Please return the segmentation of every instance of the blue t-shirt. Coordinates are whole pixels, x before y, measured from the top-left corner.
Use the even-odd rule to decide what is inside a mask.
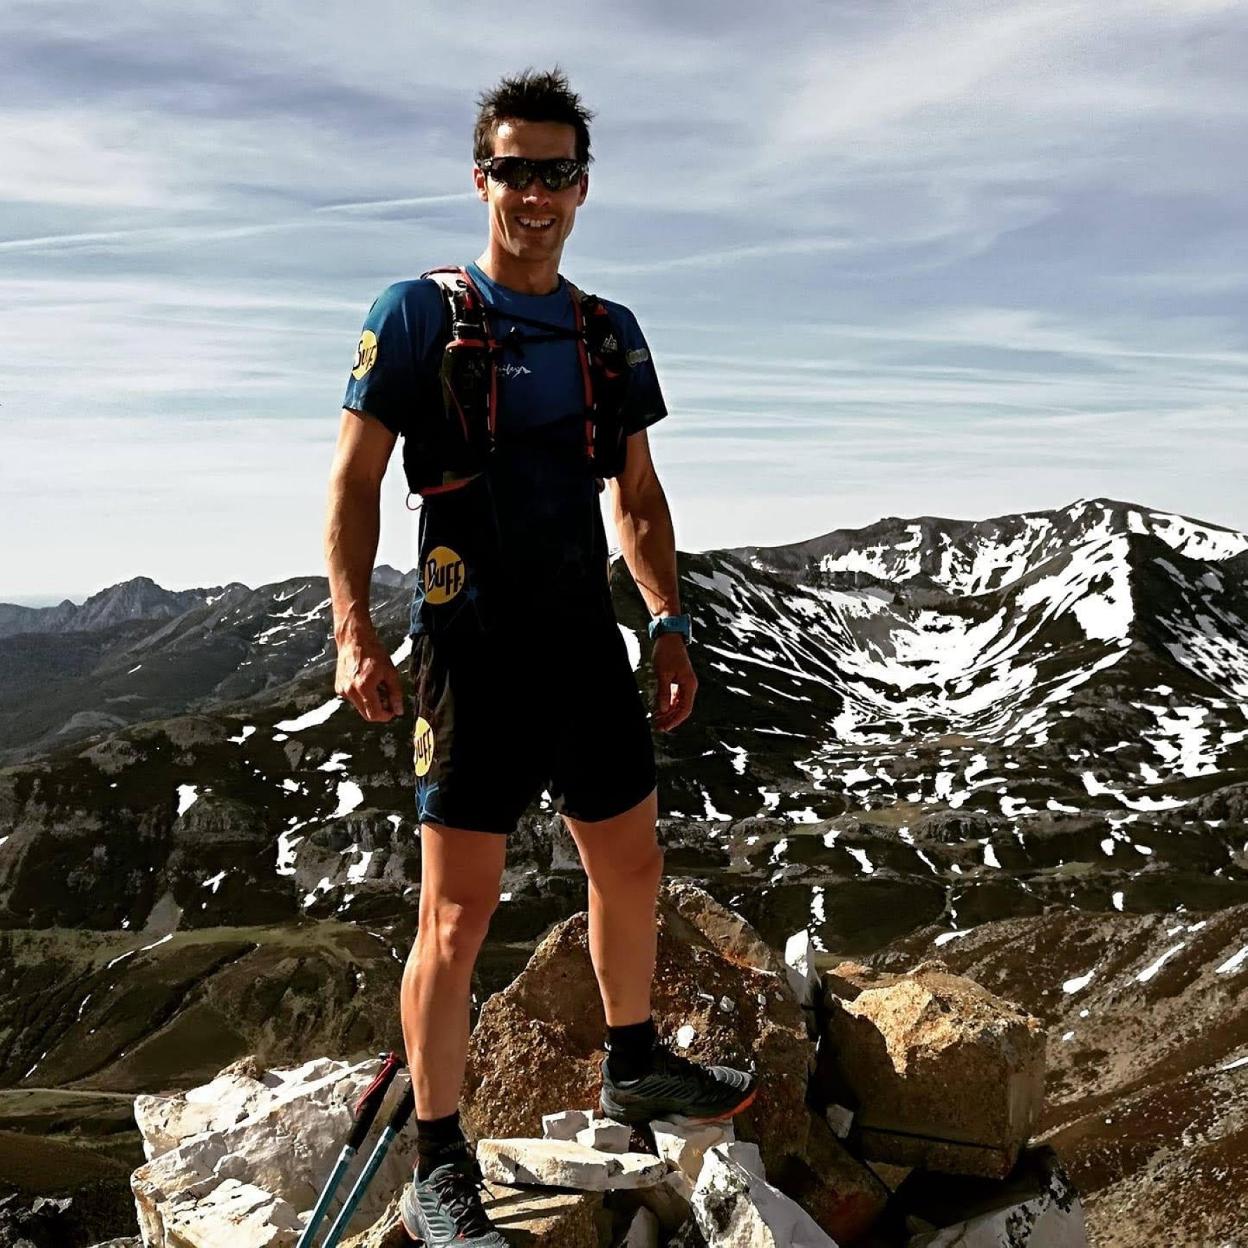
[[[572,331],[574,324],[572,295],[562,276],[556,291],[547,295],[524,294],[497,284],[472,263],[466,266],[488,306],[490,329],[505,348],[498,369],[499,398],[496,448],[486,471],[469,485],[424,499],[420,535],[421,584],[413,603],[411,632],[441,633],[497,623],[503,625],[554,611],[571,615],[612,612],[607,576],[608,551],[595,480],[587,468],[584,449],[584,386],[575,339],[544,336],[545,330],[515,320],[509,313]],[[391,284],[375,301],[367,316],[342,406],[373,415],[397,435],[405,435],[417,421],[443,418],[439,368],[447,333],[445,296],[431,278]],[[648,346],[633,314],[624,305],[602,300],[630,367],[622,416],[627,434],[636,433],[667,414]]]

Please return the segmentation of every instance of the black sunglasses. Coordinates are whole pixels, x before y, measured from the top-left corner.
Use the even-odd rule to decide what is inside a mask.
[[[484,173],[514,190],[524,190],[537,176],[551,193],[564,190],[579,180],[585,168],[582,162],[569,158],[533,159],[515,156],[487,157],[478,162],[478,166]]]

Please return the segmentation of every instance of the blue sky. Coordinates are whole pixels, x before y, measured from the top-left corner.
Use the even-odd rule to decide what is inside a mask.
[[[321,573],[325,498],[342,392],[364,311],[388,282],[480,253],[485,209],[470,194],[470,138],[476,94],[503,73],[560,63],[596,114],[590,193],[564,255],[563,271],[579,284],[632,306],[648,336],[672,414],[650,433],[683,548],[791,541],[890,515],[994,516],[1104,494],[1248,530],[1244,424],[1248,375],[1248,79],[1248,12],[1241,0],[792,3],[547,3],[540,5],[130,3],[125,6],[9,0],[0,15],[0,482],[6,514],[0,601],[78,597],[140,573],[173,588]],[[411,567],[413,528],[396,453],[384,487],[380,561]]]

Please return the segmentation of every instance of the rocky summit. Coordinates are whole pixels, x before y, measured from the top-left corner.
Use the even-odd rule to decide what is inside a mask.
[[[552,999],[542,991],[562,982],[573,996],[589,959],[583,912],[557,926],[511,988],[486,1002],[474,1039],[477,1097],[464,1120],[484,1179],[487,1211],[511,1241],[580,1248],[609,1248],[622,1242],[645,1248],[699,1236],[706,1244],[817,1248],[841,1244],[931,1246],[951,1242],[1081,1248],[1087,1243],[1079,1196],[1052,1148],[1030,1147],[1029,1133],[987,1111],[968,1117],[964,1104],[990,1105],[1003,1096],[1028,1123],[1039,1115],[1043,1072],[1011,1036],[1017,1026],[1039,1035],[1037,1020],[964,978],[928,968],[862,989],[906,999],[910,989],[939,994],[946,1032],[969,1040],[988,1061],[960,1065],[944,1035],[911,1033],[911,1059],[890,1062],[882,1079],[870,1059],[897,1029],[884,1013],[848,1037],[827,1029],[831,1016],[819,1009],[813,1038],[807,1035],[799,1001],[782,967],[735,961],[730,953],[763,945],[746,923],[697,887],[666,885],[662,899],[666,953],[689,970],[656,1005],[656,1023],[666,1042],[682,1050],[728,1049],[730,1032],[708,1027],[695,984],[713,979],[727,1000],[771,999],[758,1019],[741,1019],[743,1036],[786,1032],[782,1059],[764,1039],[745,1060],[760,1076],[757,1102],[730,1122],[655,1121],[632,1128],[597,1116],[591,1088],[578,1095],[555,1076],[576,1063],[572,1053],[551,1051],[550,1018]],[[380,1071],[378,1058],[357,1063],[321,1058],[294,1069],[265,1070],[248,1058],[189,1092],[137,1098],[135,1109],[147,1159],[130,1177],[142,1239],[151,1248],[210,1248],[223,1243],[287,1248],[305,1233],[352,1121],[351,1106]],[[391,1087],[391,1111],[376,1172],[340,1228],[335,1217],[353,1173],[327,1208],[348,1248],[377,1248],[400,1241],[398,1201],[415,1159],[413,1122],[401,1082]],[[905,1120],[909,1140],[930,1143],[921,1165],[887,1169],[893,1187],[869,1163],[882,1113]],[[540,1115],[540,1129],[525,1133],[528,1105],[515,1106],[508,1135],[495,1134],[479,1103],[482,1087],[507,1085],[562,1109]],[[815,1052],[828,1044],[856,1107],[842,1143],[827,1126]],[[941,1071],[959,1078],[963,1103],[936,1109],[923,1080]],[[976,1148],[1011,1154],[991,1183]],[[489,1021],[503,1015],[514,1021],[507,1044]],[[1007,1075],[1011,1066],[1029,1078],[1020,1090]],[[847,965],[827,989],[849,975],[872,974]]]
[[[1054,1192],[1046,1146],[1080,1195],[1090,1242],[1109,1245],[1234,1243],[1248,1232],[1225,1188],[1248,1154],[1243,1101],[1248,1059],[1248,535],[1140,505],[1096,498],[1058,509],[975,521],[897,517],[786,546],[680,554],[682,603],[694,618],[698,708],[678,732],[656,738],[666,877],[710,898],[691,918],[673,892],[660,917],[666,947],[700,951],[689,967],[667,960],[665,1008],[688,1010],[700,1050],[757,1058],[762,988],[722,988],[731,966],[788,986],[792,1001],[767,1003],[770,1044],[814,1043],[822,1116],[807,1120],[806,1174],[777,1155],[761,1125],[752,1138],[766,1181],[817,1219],[816,1180],[835,1172],[833,1143],[914,1194],[912,1235],[943,1224],[916,1189],[943,1150],[998,1157],[963,1184],[1001,1184],[1008,1159]],[[395,1003],[419,905],[420,857],[412,775],[410,683],[402,717],[370,726],[332,693],[334,657],[325,577],[303,576],[252,589],[240,583],[172,593],[143,578],[52,609],[0,608],[0,1234],[75,1248],[136,1235],[131,1175],[149,1159],[135,1116],[136,1097],[188,1094],[246,1056],[269,1073],[328,1058],[357,1065],[401,1044]],[[473,1024],[518,1046],[522,1021],[572,1061],[557,1097],[525,1092],[510,1125],[489,1094],[489,1068],[472,1067],[484,1138],[539,1138],[544,1117],[592,1105],[593,1024],[562,1024],[543,978],[552,956],[576,971],[587,1012],[594,989],[576,955],[586,886],[573,843],[543,796],[511,837],[502,897],[474,981]],[[1043,1028],[992,1016],[1046,1067],[1043,1103],[972,1105],[957,1087],[983,1061],[1025,1090],[1036,1077],[991,1047],[1001,1036],[974,1023],[974,990],[950,988],[945,973],[1014,1005]],[[914,1082],[920,1050],[953,1071],[948,1141],[892,1157],[939,1084]],[[415,573],[375,570],[373,619],[402,669]],[[645,698],[654,696],[641,599],[619,560],[611,569],[617,613]],[[691,1177],[677,1166],[647,1207],[662,1237],[702,1236],[698,1219],[673,1222]],[[823,1037],[869,1026],[882,1038],[861,1071],[838,1069]],[[718,1188],[759,1192],[748,1150],[717,1161]],[[882,1096],[903,1065],[909,1077],[906,1105]],[[601,1151],[608,1134],[586,1122],[577,1144]],[[878,1095],[857,1102],[851,1074]]]

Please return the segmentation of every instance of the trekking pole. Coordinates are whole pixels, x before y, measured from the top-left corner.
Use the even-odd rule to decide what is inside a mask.
[[[383,1064],[376,1076],[360,1097],[353,1110],[354,1121],[347,1141],[342,1148],[336,1163],[320,1194],[307,1226],[297,1242],[296,1248],[311,1248],[314,1237],[336,1191],[373,1124],[395,1075],[403,1064],[395,1052],[382,1053]]]
[[[322,1248],[335,1248],[370,1183],[394,1140],[402,1131],[414,1109],[414,1083],[410,1080],[358,1178],[323,1243]]]

